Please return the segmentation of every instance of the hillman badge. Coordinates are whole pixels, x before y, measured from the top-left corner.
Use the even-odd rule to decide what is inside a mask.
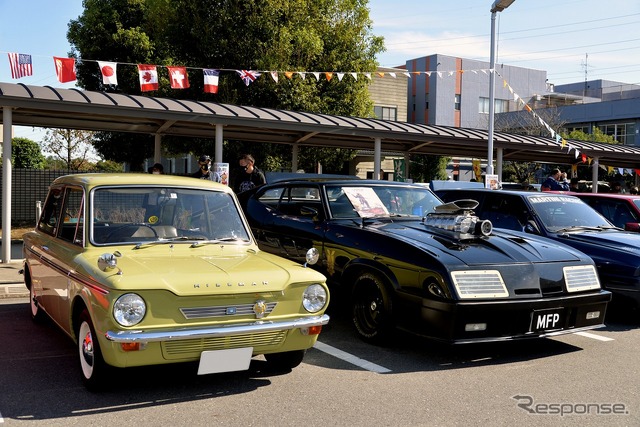
[[[258,300],[253,306],[253,310],[256,316],[256,318],[263,318],[266,312],[267,308],[267,306],[266,301],[262,300]]]

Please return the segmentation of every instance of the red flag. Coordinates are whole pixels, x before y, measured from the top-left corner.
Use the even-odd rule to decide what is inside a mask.
[[[214,69],[203,69],[204,79],[204,92],[207,93],[214,93],[214,94],[218,92],[219,71]]]
[[[187,74],[186,67],[179,67],[167,66],[169,73],[171,88],[176,89],[182,89],[189,88],[189,83]]]
[[[57,76],[58,80],[62,83],[70,82],[76,80],[75,63],[75,58],[67,58],[53,57]]]
[[[113,62],[106,62],[98,61],[99,68],[102,74],[103,80],[103,84],[110,84],[117,85],[117,76],[116,71],[117,67],[117,63]]]
[[[139,74],[140,87],[142,92],[149,91],[158,90],[158,79],[156,66],[154,65],[138,64]]]

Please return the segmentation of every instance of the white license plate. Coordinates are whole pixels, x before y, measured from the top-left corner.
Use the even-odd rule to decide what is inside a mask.
[[[225,350],[205,351],[201,353],[199,366],[197,374],[202,375],[214,373],[241,371],[248,370],[252,355],[253,349],[249,347],[247,348],[229,349]]]

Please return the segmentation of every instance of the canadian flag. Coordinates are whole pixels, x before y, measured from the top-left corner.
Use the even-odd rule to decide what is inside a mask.
[[[103,84],[108,85],[117,85],[117,77],[116,73],[117,63],[113,62],[106,62],[98,61],[99,68],[101,72],[103,79]]]
[[[158,79],[156,66],[154,65],[138,64],[139,73],[140,87],[142,92],[158,90]]]
[[[170,78],[171,88],[176,89],[182,89],[189,88],[189,83],[187,74],[186,67],[180,67],[168,66],[169,76]]]

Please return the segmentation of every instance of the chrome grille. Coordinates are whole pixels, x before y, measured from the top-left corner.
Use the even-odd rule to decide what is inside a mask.
[[[500,274],[497,270],[466,270],[464,271],[451,272],[451,275],[457,292],[460,299],[487,298],[493,298],[508,297],[509,294]]]
[[[595,268],[591,265],[564,267],[563,270],[568,293],[569,292],[575,292],[593,289],[600,289],[600,283]]]
[[[250,347],[257,348],[271,346],[280,346],[284,341],[288,331],[271,331],[252,334],[234,336],[216,337],[197,339],[193,339],[170,341],[162,342],[162,350],[165,358],[170,359],[175,359],[198,358],[203,351],[205,351]]]
[[[196,307],[192,308],[181,308],[180,310],[184,317],[188,320],[215,317],[242,316],[251,315],[255,315],[253,308],[256,303],[251,303],[249,304],[227,306]],[[266,310],[264,314],[265,316],[271,313],[277,304],[277,302],[271,302],[266,304]]]

